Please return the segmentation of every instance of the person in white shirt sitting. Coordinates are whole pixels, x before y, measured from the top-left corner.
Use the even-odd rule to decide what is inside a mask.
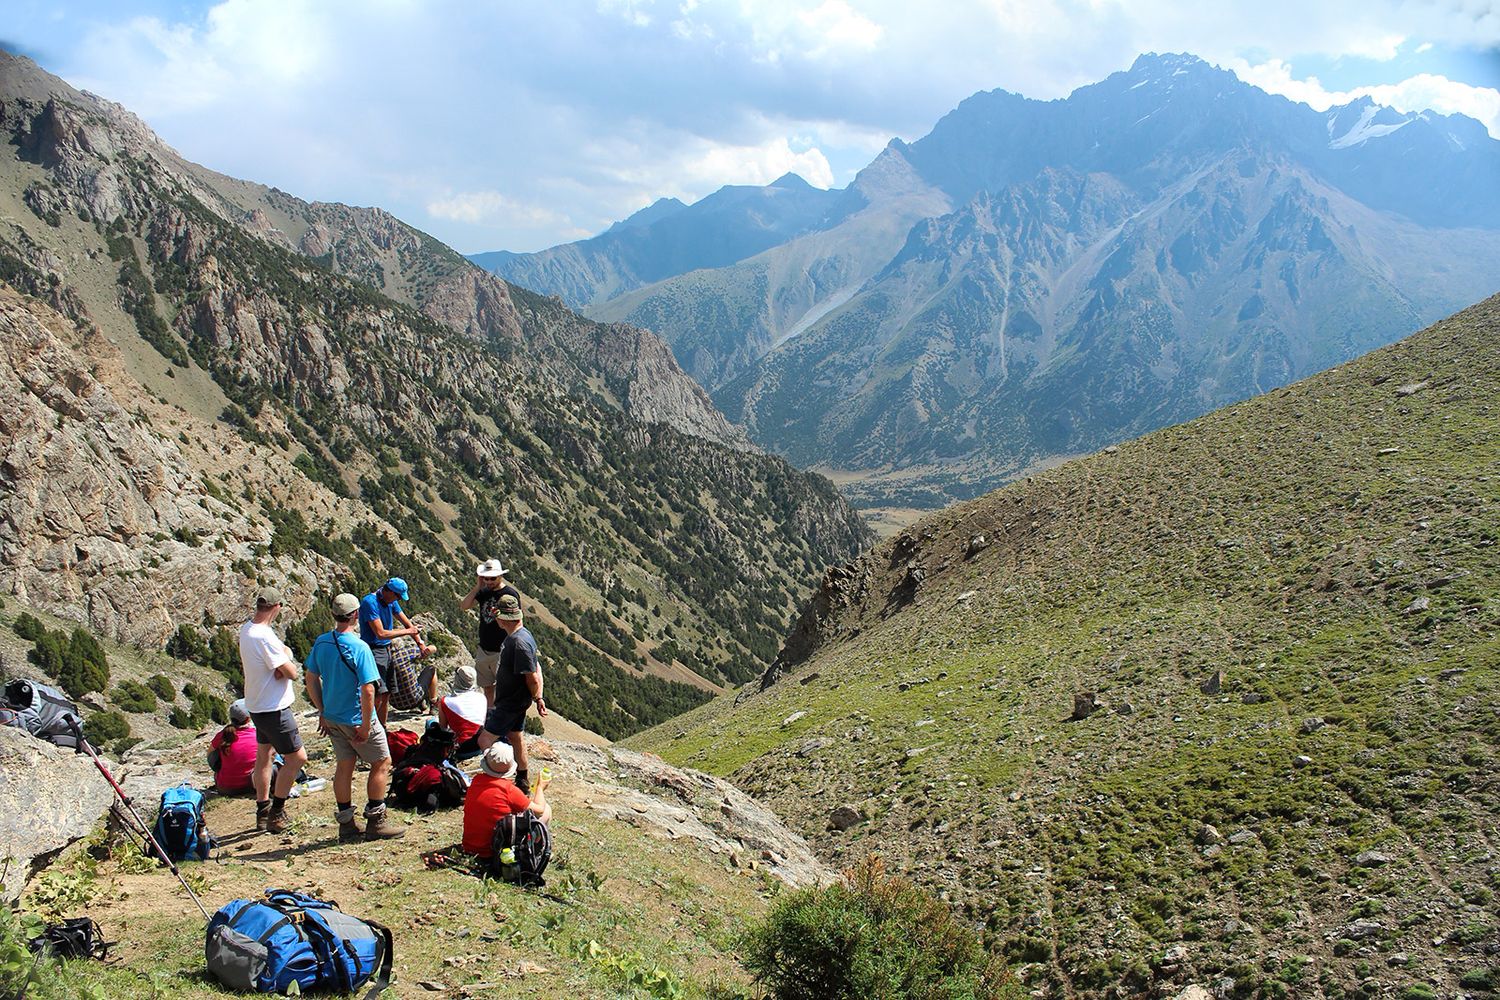
[[[486,717],[488,705],[484,692],[477,686],[477,674],[473,666],[463,665],[455,671],[451,693],[438,702],[438,717],[440,722],[455,733],[457,743],[461,743],[477,734]]]

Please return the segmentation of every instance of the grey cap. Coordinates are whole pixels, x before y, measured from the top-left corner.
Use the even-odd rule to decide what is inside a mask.
[[[477,684],[477,673],[474,667],[469,665],[464,665],[457,668],[452,684],[453,693],[460,693],[474,690]]]
[[[262,588],[257,592],[256,599],[258,606],[266,607],[283,604],[283,600],[281,592],[278,588],[268,586]]]
[[[358,611],[360,604],[359,599],[348,593],[341,593],[334,597],[331,603],[332,614],[337,618],[342,619]]]
[[[229,718],[231,723],[236,726],[242,726],[250,721],[250,716],[245,699],[241,698],[231,703],[229,710]]]

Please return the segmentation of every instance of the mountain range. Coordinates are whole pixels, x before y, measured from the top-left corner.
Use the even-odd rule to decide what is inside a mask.
[[[811,193],[785,178],[765,189],[728,188],[692,206],[661,203],[597,238],[532,254],[479,258],[498,273],[605,319],[635,323],[658,332],[729,417],[760,443],[799,464],[837,472],[856,503],[928,506],[976,494],[1016,475],[1276,387],[1377,347],[1495,291],[1500,268],[1500,143],[1469,117],[1392,111],[1365,98],[1323,113],[1260,90],[1190,55],[1146,55],[1129,69],[1053,102],[997,91],[973,95],[913,144],[895,140],[842,191]]]
[[[288,609],[310,629],[327,623],[326,599],[343,588],[362,594],[391,574],[411,583],[415,611],[431,612],[468,640],[473,627],[457,606],[479,560],[499,555],[527,600],[528,620],[557,669],[548,697],[573,720],[612,737],[670,715],[762,670],[809,585],[828,563],[858,552],[869,531],[828,482],[760,452],[730,425],[657,337],[629,326],[588,322],[551,300],[505,283],[381,210],[313,202],[208,170],[173,152],[124,108],[70,87],[20,56],[0,55],[0,313],[0,346],[7,358],[0,418],[0,585],[9,595],[115,638],[157,649],[181,627],[236,625],[255,586],[273,582],[289,591]]]

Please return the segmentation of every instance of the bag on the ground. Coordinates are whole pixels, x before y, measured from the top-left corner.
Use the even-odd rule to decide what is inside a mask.
[[[81,718],[74,704],[60,689],[29,680],[15,679],[5,686],[3,697],[5,713],[0,713],[0,721],[20,728],[39,738],[68,749],[78,749],[79,739],[75,727],[81,728]]]
[[[35,953],[45,952],[55,958],[106,958],[108,950],[115,942],[105,941],[99,925],[91,918],[71,918],[55,924],[48,924],[42,934],[31,939],[29,943],[30,950]]]
[[[550,861],[551,851],[550,831],[544,822],[528,810],[507,815],[497,821],[492,838],[492,855],[489,868],[490,876],[525,887],[542,887],[546,884],[543,875]]]
[[[421,707],[426,701],[426,692],[421,661],[421,649],[416,643],[409,641],[393,641],[390,645],[390,673],[389,688],[390,706],[400,711],[411,711]]]
[[[420,737],[417,733],[403,729],[388,729],[387,734],[387,742],[393,766],[399,766],[407,755],[420,741]]]
[[[317,989],[350,993],[374,980],[365,1000],[378,996],[389,984],[393,958],[392,932],[380,924],[341,912],[336,903],[288,890],[268,889],[264,900],[237,899],[227,904],[212,917],[206,931],[205,955],[208,973],[231,990],[286,994],[296,982],[301,993]]]
[[[391,789],[397,804],[407,808],[414,808],[421,812],[430,812],[440,808],[463,806],[469,786],[469,776],[450,761],[442,760],[435,764],[420,759],[415,751],[392,774]]]
[[[153,837],[167,856],[160,861],[208,860],[215,843],[206,827],[203,815],[204,795],[185,783],[163,791]]]

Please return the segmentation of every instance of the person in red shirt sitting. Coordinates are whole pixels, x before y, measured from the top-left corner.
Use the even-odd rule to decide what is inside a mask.
[[[452,692],[438,702],[438,717],[441,723],[454,733],[457,743],[462,743],[477,734],[487,715],[488,707],[484,693],[477,685],[477,673],[471,665],[463,665],[456,670],[452,684]]]
[[[508,742],[498,741],[486,749],[481,759],[480,773],[476,774],[469,788],[464,807],[464,830],[462,850],[485,859],[492,857],[492,841],[495,825],[504,816],[529,810],[545,823],[550,823],[552,812],[545,799],[546,778],[538,780],[530,799],[513,782],[517,769],[513,751]]]
[[[215,787],[221,794],[232,795],[252,791],[252,774],[257,754],[257,742],[244,699],[233,702],[229,711],[230,723],[213,737],[208,757],[209,764],[215,773]]]

